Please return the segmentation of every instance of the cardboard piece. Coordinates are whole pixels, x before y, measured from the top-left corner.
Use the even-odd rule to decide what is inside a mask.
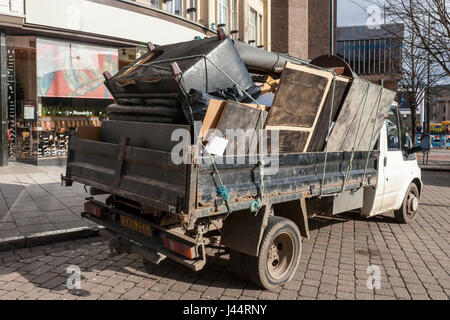
[[[210,131],[208,130],[217,128],[217,126],[223,113],[223,111],[228,101],[223,100],[219,100],[211,99],[206,112],[205,117],[202,124],[200,135],[202,141],[208,140],[208,137],[204,136]]]
[[[280,83],[280,79],[273,79],[269,74],[266,78],[264,83],[262,87],[261,88],[261,94],[270,93],[276,93]]]

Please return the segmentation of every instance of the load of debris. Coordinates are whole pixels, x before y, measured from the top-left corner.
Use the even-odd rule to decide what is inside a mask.
[[[202,121],[200,137],[205,142],[212,137],[206,132],[223,132],[227,129],[252,129],[263,128],[269,137],[276,130],[279,138],[279,153],[294,153],[324,151],[365,151],[374,149],[377,135],[395,96],[394,92],[357,77],[345,61],[335,56],[323,56],[311,61],[306,61],[289,56],[265,51],[228,38],[220,29],[217,37],[156,47],[148,43],[148,53],[113,76],[105,73],[105,84],[115,99],[115,103],[107,108],[109,120],[158,123],[188,124],[193,125],[195,121]]]

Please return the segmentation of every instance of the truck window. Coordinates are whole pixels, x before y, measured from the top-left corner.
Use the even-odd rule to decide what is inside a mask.
[[[399,131],[397,113],[395,109],[391,109],[389,113],[387,120],[386,118],[387,141],[388,149],[400,149]]]

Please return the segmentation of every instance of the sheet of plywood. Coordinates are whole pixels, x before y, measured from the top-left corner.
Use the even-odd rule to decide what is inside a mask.
[[[245,147],[241,148],[237,144],[230,141],[230,145],[226,148],[226,154],[242,154],[242,150],[246,155],[249,150],[249,145],[253,142],[256,137],[257,130],[262,129],[267,117],[267,112],[256,108],[255,107],[242,104],[236,102],[228,101],[225,107],[222,115],[217,126],[217,135],[224,136],[236,142],[243,136],[237,133],[232,137],[228,135],[227,130],[229,129],[238,130],[242,130],[241,132],[246,133]],[[261,119],[261,113],[263,118]]]
[[[325,146],[326,137],[330,126],[330,114],[331,112],[331,122],[335,121],[342,105],[351,83],[351,79],[347,77],[341,76],[336,76],[336,81],[334,85],[332,81],[332,83],[329,91],[323,108],[314,131],[310,142],[308,146],[308,152],[316,152],[323,151]],[[334,102],[333,99],[333,86],[335,86],[334,93]]]
[[[389,90],[365,80],[356,77],[352,82],[349,90],[330,136],[327,149],[329,152],[338,151],[352,151],[353,147],[357,150],[363,151],[372,150],[376,142],[378,133],[382,126],[385,114],[387,113],[395,97],[395,92]]]
[[[306,152],[307,150],[327,97],[333,77],[333,73],[328,71],[302,65],[298,65],[287,62],[282,73],[279,86],[275,96],[274,101],[270,109],[266,125],[266,130],[276,130],[299,131],[307,133],[307,138],[289,142],[285,147],[280,144],[280,150],[286,150],[291,147],[298,152]]]
[[[309,131],[289,130],[284,130],[274,129],[272,130],[267,130],[267,144],[266,149],[268,154],[275,154],[298,153],[302,153],[307,140],[309,135]],[[274,132],[277,131],[278,135],[278,142],[274,137]]]

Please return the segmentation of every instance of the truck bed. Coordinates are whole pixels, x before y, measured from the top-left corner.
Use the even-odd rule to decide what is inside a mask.
[[[102,191],[131,200],[162,211],[187,215],[191,227],[197,219],[227,213],[227,208],[223,200],[217,193],[218,180],[211,162],[209,158],[200,158],[187,164],[175,165],[171,159],[171,151],[176,142],[170,140],[172,130],[189,127],[180,125],[166,124],[134,123],[121,121],[104,121],[101,129],[88,134],[80,132],[71,134],[67,163],[66,182],[78,182]],[[325,152],[281,154],[278,157],[278,169],[276,173],[268,175],[271,163],[266,163],[264,181],[265,195],[267,203],[274,204],[302,198],[310,198],[320,194],[325,158]],[[345,190],[359,189],[362,184],[376,186],[376,163],[379,151],[355,152],[350,172],[348,170],[352,152],[333,152],[328,154],[322,194],[327,195],[342,191],[347,171],[348,175]],[[231,207],[233,211],[248,209],[251,203],[258,195],[260,180],[259,166],[249,163],[249,156],[225,156],[213,158],[222,180],[230,196]]]

